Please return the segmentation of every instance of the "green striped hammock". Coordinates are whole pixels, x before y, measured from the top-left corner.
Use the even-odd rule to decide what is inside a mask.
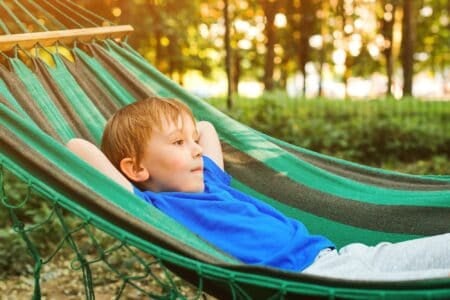
[[[218,250],[151,206],[143,202],[102,175],[67,150],[64,145],[70,138],[82,137],[98,144],[106,120],[118,108],[153,94],[180,99],[189,105],[198,119],[211,121],[217,129],[223,144],[226,168],[233,177],[233,186],[272,205],[287,215],[300,220],[314,233],[326,235],[339,246],[354,242],[373,244],[382,241],[398,241],[450,231],[450,177],[409,175],[359,165],[297,147],[265,135],[234,120],[188,92],[164,76],[127,44],[107,39],[101,42],[84,43],[72,48],[73,62],[57,53],[51,54],[56,66],[49,66],[39,58],[30,57],[30,66],[14,55],[7,57],[7,67],[0,65],[0,175],[2,208],[8,209],[12,217],[13,226],[27,244],[34,261],[34,297],[39,298],[42,267],[50,258],[43,257],[31,234],[41,224],[30,224],[20,219],[15,212],[31,200],[30,194],[37,193],[53,207],[53,214],[63,221],[60,208],[78,217],[86,228],[93,226],[116,239],[122,248],[138,250],[154,257],[154,261],[141,263],[146,267],[145,276],[132,276],[115,272],[122,284],[118,297],[125,294],[124,289],[128,286],[140,289],[135,281],[152,279],[161,286],[160,291],[144,292],[153,299],[188,299],[170,274],[177,274],[194,285],[197,291],[194,297],[202,297],[203,291],[220,299],[283,299],[307,297],[358,299],[377,298],[450,298],[450,279],[391,282],[366,282],[324,278],[243,264]],[[110,264],[107,259],[111,249],[102,249],[97,244],[98,256],[92,258],[78,246],[73,232],[63,226],[65,231],[64,239],[76,253],[77,269],[81,270],[85,285],[85,297],[95,298],[92,268],[94,264]],[[5,183],[10,173],[25,183],[28,191],[19,205],[10,199]],[[156,263],[165,270],[163,278],[156,279],[150,267]],[[128,250],[128,254],[135,255],[135,250]]]

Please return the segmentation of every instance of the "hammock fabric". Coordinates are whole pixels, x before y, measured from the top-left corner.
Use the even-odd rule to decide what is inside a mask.
[[[173,274],[174,273],[192,283],[196,289],[195,297],[200,298],[203,291],[222,299],[278,299],[306,297],[358,299],[377,298],[450,298],[450,279],[391,282],[381,282],[334,279],[245,265],[218,250],[160,212],[116,185],[68,151],[63,144],[73,137],[82,137],[98,144],[105,123],[109,116],[120,107],[151,95],[176,98],[188,103],[198,119],[211,121],[216,127],[223,144],[226,168],[233,177],[234,186],[272,205],[287,215],[300,220],[314,233],[326,235],[339,246],[354,242],[373,244],[382,241],[398,241],[450,231],[450,176],[416,176],[367,167],[309,151],[267,136],[235,121],[184,90],[159,72],[127,44],[105,39],[101,41],[80,43],[71,49],[72,60],[57,52],[48,54],[54,59],[52,66],[35,56],[28,56],[28,65],[16,55],[4,55],[7,63],[0,66],[0,192],[2,207],[9,210],[14,228],[22,237],[34,260],[35,298],[39,298],[42,266],[49,262],[65,243],[75,252],[72,268],[82,270],[86,299],[95,298],[93,268],[101,263],[122,283],[118,296],[125,294],[125,288],[131,287],[155,299],[187,298]],[[33,235],[44,226],[51,226],[55,223],[62,229],[61,243],[46,256]],[[37,202],[46,200],[50,208],[45,220],[35,224],[19,216],[37,198]],[[141,273],[135,274],[119,268],[110,259],[119,252],[122,261],[126,255],[139,265]],[[98,229],[116,240],[116,245],[105,247],[96,233]],[[152,280],[160,290],[144,291],[138,283]],[[79,233],[84,233],[91,246],[89,252],[76,240]],[[11,187],[11,176],[21,180],[22,185]],[[70,215],[77,217],[76,226],[67,221]]]

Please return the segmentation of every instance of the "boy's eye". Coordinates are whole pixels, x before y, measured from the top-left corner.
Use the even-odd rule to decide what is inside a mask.
[[[179,145],[183,145],[184,141],[185,140],[180,139],[178,140],[177,140],[172,144]]]

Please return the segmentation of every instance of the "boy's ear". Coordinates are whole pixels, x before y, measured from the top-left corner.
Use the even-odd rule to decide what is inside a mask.
[[[134,159],[128,157],[123,159],[120,162],[120,168],[123,173],[132,181],[137,182],[142,182],[147,180],[150,176],[150,175],[147,169],[140,165],[137,165]]]

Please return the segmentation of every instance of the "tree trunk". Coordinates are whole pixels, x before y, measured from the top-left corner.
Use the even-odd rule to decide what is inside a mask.
[[[265,42],[266,49],[266,53],[265,62],[263,83],[264,83],[265,90],[273,90],[274,86],[273,76],[275,67],[274,62],[275,54],[274,47],[276,39],[274,21],[276,13],[277,6],[277,2],[272,0],[266,0],[262,2],[263,10],[265,14],[266,20],[265,32],[266,38],[266,44]]]
[[[309,40],[312,34],[312,29],[314,25],[315,19],[314,21],[315,11],[314,4],[312,0],[310,0],[301,2],[301,17],[299,26],[300,26],[301,33],[299,51],[299,66],[303,76],[303,88],[302,90],[303,96],[306,96],[306,81],[307,77],[306,70],[306,64],[309,60],[310,56],[310,49]]]
[[[318,92],[318,96],[321,97],[323,96],[323,66],[325,62],[325,45],[323,45],[321,49],[319,51],[319,69],[318,73],[319,73]]]
[[[323,1],[320,5],[323,12],[323,14],[320,20],[320,31],[322,38],[322,44],[320,48],[319,49],[319,67],[318,74],[319,78],[318,85],[318,91],[317,96],[319,97],[323,97],[323,67],[325,62],[326,44],[326,37],[328,34],[328,22],[327,24],[328,18],[327,18],[330,14],[330,5],[328,1]]]
[[[413,67],[414,61],[413,62],[414,48],[415,31],[414,12],[414,0],[404,0],[403,3],[402,35],[401,48],[401,59],[403,71],[403,96],[412,96],[413,71]]]
[[[241,58],[239,53],[239,49],[236,49],[233,53],[233,59],[231,73],[231,90],[232,94],[234,94],[238,93],[238,88],[240,79],[241,71],[241,67],[240,62],[241,64]]]
[[[231,66],[232,62],[231,55],[230,32],[229,9],[228,10],[229,5],[229,1],[225,0],[224,10],[225,28],[225,38],[224,36],[225,41],[226,59],[226,64],[225,69],[226,67],[227,83],[227,108],[230,109],[233,107],[232,92],[232,85]]]
[[[383,54],[385,58],[386,67],[387,85],[386,95],[389,97],[393,95],[392,91],[393,61],[394,63],[393,56],[392,48],[393,42],[393,26],[395,22],[395,13],[396,5],[391,1],[384,1],[383,4],[384,8],[388,4],[392,5],[392,11],[385,11],[385,13],[391,13],[391,19],[387,19],[383,16],[382,23],[382,33],[384,38],[388,44],[383,51]]]

